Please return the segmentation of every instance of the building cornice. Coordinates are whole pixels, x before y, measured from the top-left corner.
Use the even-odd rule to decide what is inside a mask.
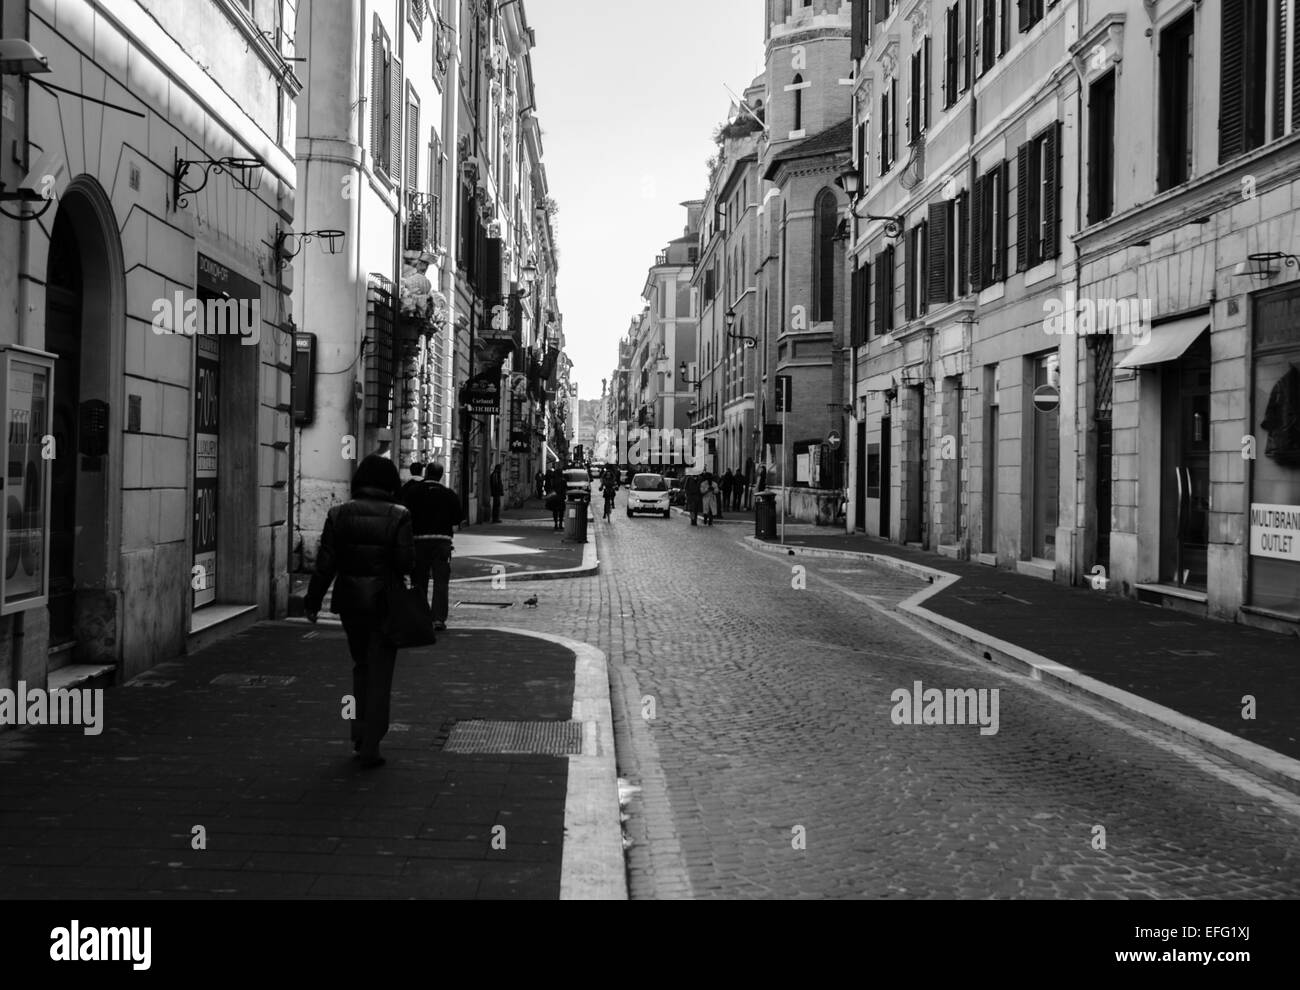
[[[1300,132],[1296,132],[1241,157],[1205,176],[1163,193],[1106,221],[1071,236],[1081,264],[1168,233],[1206,216],[1226,210],[1243,201],[1247,178],[1252,179],[1251,193],[1260,197],[1269,190],[1293,182],[1300,163]]]

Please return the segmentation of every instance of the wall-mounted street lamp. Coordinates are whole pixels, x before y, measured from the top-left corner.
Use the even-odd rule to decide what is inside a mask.
[[[27,39],[17,38],[0,39],[0,75],[15,75],[27,77],[39,73],[50,73],[48,58],[35,49]]]
[[[1279,261],[1287,267],[1300,268],[1300,257],[1279,251],[1253,253],[1247,256],[1247,261],[1238,264],[1233,271],[1233,276],[1251,276],[1266,281],[1277,276],[1280,272]]]
[[[884,221],[884,232],[889,238],[896,239],[902,236],[905,224],[905,215],[888,215],[858,214],[855,205],[862,195],[862,178],[855,166],[851,163],[836,177],[835,184],[841,188],[850,199],[850,209],[854,217],[859,219]],[[847,229],[843,234],[847,238]]]
[[[321,239],[325,254],[335,255],[341,252],[345,231],[336,229],[321,229],[300,234],[295,234],[288,231],[277,231],[275,248],[278,266],[282,270],[287,267],[290,261],[299,255],[307,243],[314,239]],[[289,251],[288,246],[289,239],[297,239],[298,243],[296,249]]]
[[[737,316],[733,309],[729,309],[725,315],[725,320],[728,338],[742,340],[746,348],[755,348],[758,342],[756,337],[742,334],[731,333],[737,320]]]
[[[0,39],[0,76],[12,75],[26,78],[50,72],[48,58],[35,49],[25,38]],[[17,202],[24,203],[45,201],[44,207],[36,213],[27,214],[10,212],[0,209],[4,216],[24,222],[30,222],[40,218],[55,201],[36,187],[35,183],[40,183],[48,169],[39,163],[18,186],[16,193],[5,191],[3,183],[0,183],[0,202]]]
[[[692,380],[688,378],[688,371],[686,362],[683,360],[680,365],[679,372],[682,383],[688,386],[693,386],[698,392],[702,384],[702,380]]]
[[[189,206],[189,197],[205,188],[211,173],[227,172],[238,185],[251,192],[256,192],[260,185],[264,164],[259,158],[237,157],[227,157],[219,159],[201,159],[189,160],[181,159],[177,150],[173,175],[173,210]],[[196,186],[187,186],[183,180],[194,166],[203,170],[203,180]]]

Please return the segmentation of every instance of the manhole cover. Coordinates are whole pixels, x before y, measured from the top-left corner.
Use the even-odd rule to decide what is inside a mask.
[[[271,675],[254,675],[230,673],[221,675],[213,679],[209,684],[217,686],[254,687],[285,686],[292,684],[297,678],[293,676]]]
[[[450,732],[443,751],[476,754],[497,754],[580,755],[582,750],[582,722],[526,722],[473,720],[456,722]]]
[[[505,609],[513,607],[513,603],[485,602],[477,602],[457,601],[454,606],[455,608],[476,609]]]

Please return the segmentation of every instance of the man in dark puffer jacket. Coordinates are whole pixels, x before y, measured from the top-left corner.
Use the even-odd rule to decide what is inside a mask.
[[[364,458],[352,481],[352,500],[329,510],[304,608],[308,619],[315,623],[330,583],[335,582],[331,610],[340,615],[354,664],[353,681],[356,715],[351,726],[352,743],[365,769],[384,764],[377,747],[388,731],[391,687],[397,649],[385,643],[379,629],[387,607],[386,594],[391,582],[399,581],[414,568],[414,544],[410,512],[396,502],[401,476],[392,461],[376,454]]]

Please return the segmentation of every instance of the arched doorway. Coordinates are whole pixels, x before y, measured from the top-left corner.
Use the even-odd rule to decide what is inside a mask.
[[[53,429],[57,455],[52,465],[50,544],[49,670],[73,663],[115,663],[120,653],[120,600],[117,577],[121,511],[121,402],[125,299],[122,255],[111,205],[96,181],[83,175],[72,182],[62,196],[51,229],[46,268],[45,349],[56,356],[53,403]]]

